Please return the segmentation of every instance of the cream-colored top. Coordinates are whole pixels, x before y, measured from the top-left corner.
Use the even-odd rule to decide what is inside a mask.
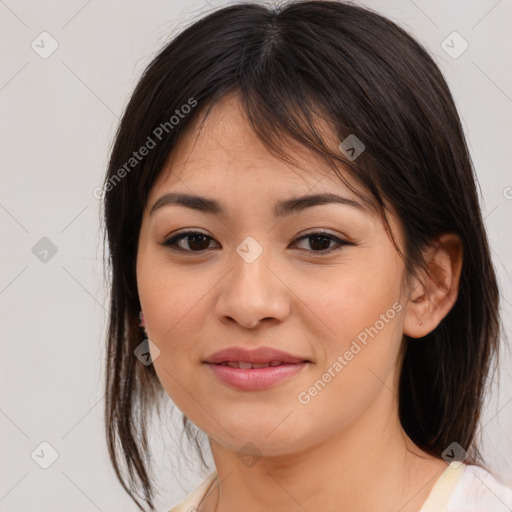
[[[477,466],[456,462],[452,462],[440,476],[435,483],[422,507],[418,512],[512,512],[512,490],[498,482],[489,472]],[[210,489],[215,481],[217,474],[214,470],[181,502],[174,506],[169,512],[196,512],[200,502]]]

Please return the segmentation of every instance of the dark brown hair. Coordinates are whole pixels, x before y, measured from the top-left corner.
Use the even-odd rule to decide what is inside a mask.
[[[468,463],[482,460],[475,439],[491,363],[497,353],[500,328],[497,284],[478,199],[475,176],[456,107],[439,69],[423,47],[393,22],[367,9],[346,3],[330,1],[297,1],[272,8],[252,3],[240,3],[217,10],[190,25],[161,50],[144,72],[126,108],[114,142],[104,186],[104,211],[111,292],[107,347],[105,424],[109,453],[120,482],[141,509],[138,496],[154,511],[154,492],[148,469],[151,465],[146,432],[149,414],[165,394],[153,366],[141,364],[133,352],[146,337],[137,320],[140,309],[135,268],[142,214],[150,190],[182,133],[220,98],[236,92],[259,139],[276,155],[288,160],[285,141],[294,141],[327,161],[332,168],[340,163],[366,192],[388,228],[385,203],[391,204],[405,231],[404,259],[408,276],[423,266],[421,252],[435,236],[449,231],[458,234],[463,242],[464,259],[458,297],[454,306],[436,329],[420,340],[403,339],[403,360],[399,389],[399,414],[404,430],[420,448],[438,457],[454,440],[469,452]],[[324,119],[340,141],[353,134],[366,145],[364,151],[355,161],[328,145],[318,129],[317,120]],[[194,439],[189,421],[183,416],[185,432]],[[123,459],[128,472],[126,480],[121,470]],[[152,146],[143,156],[141,148]],[[204,462],[196,436],[195,443]]]

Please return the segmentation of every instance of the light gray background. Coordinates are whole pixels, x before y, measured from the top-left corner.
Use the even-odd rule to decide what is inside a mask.
[[[178,30],[223,3],[212,0],[134,1],[68,1],[0,0],[0,42],[2,49],[0,89],[2,186],[0,190],[0,218],[2,234],[0,281],[1,326],[0,511],[137,511],[115,479],[107,455],[103,431],[103,368],[107,294],[103,281],[99,204],[92,191],[101,184],[113,135],[123,109],[143,69],[158,49]],[[362,1],[405,27],[430,49],[446,77],[453,92],[465,126],[483,197],[483,208],[504,298],[502,310],[506,332],[510,334],[512,246],[510,224],[512,209],[511,143],[512,111],[512,70],[510,52],[512,45],[512,4],[511,0],[459,1]],[[503,351],[501,391],[491,396],[482,422],[486,459],[508,485],[512,485],[512,388],[510,352]],[[164,487],[158,507],[164,511],[187,494],[205,476],[192,469],[170,465],[176,458],[176,443],[162,435],[155,456],[160,465],[157,482]],[[47,469],[42,469],[30,456],[44,440],[58,452],[58,459]],[[440,45],[455,30],[470,44],[467,50],[455,60]],[[45,30],[58,42],[58,49],[44,60],[30,45]],[[45,236],[58,248],[56,254],[43,263],[31,249]],[[179,414],[176,410],[169,428],[178,423]],[[46,458],[52,450],[43,447]],[[448,43],[458,49],[460,42]]]

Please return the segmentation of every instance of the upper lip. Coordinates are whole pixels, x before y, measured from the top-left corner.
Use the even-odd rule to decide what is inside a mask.
[[[269,347],[260,347],[255,349],[249,350],[242,347],[230,347],[216,352],[209,356],[204,362],[209,363],[216,364],[233,361],[240,362],[240,361],[254,363],[269,363],[272,361],[279,361],[285,363],[292,363],[311,362],[305,358],[295,356],[283,351]]]

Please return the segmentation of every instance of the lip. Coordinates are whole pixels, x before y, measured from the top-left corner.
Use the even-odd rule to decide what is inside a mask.
[[[207,358],[204,362],[212,371],[217,378],[226,384],[236,389],[250,391],[260,390],[269,388],[300,373],[311,361],[271,347],[260,347],[250,350],[240,347],[232,347],[216,352]],[[239,361],[254,363],[269,363],[273,361],[281,361],[281,365],[262,368],[256,368],[244,369],[221,365],[222,362]]]
[[[220,350],[214,353],[204,360],[207,363],[218,364],[223,362],[236,361],[241,361],[253,363],[269,363],[276,360],[284,363],[295,364],[306,362],[311,362],[307,358],[296,356],[280,350],[270,347],[260,347],[250,350],[240,347],[235,346]]]
[[[204,363],[212,370],[213,374],[223,382],[239,390],[254,391],[269,388],[279,383],[296,375],[309,365],[308,361],[298,363],[286,363],[278,366],[272,367],[248,369],[234,368],[220,364]]]

